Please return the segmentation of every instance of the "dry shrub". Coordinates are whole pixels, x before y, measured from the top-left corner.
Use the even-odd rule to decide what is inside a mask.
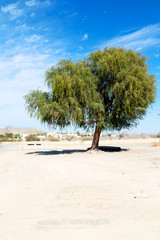
[[[151,146],[152,144],[152,147],[156,147],[160,146],[160,143],[158,142],[152,142]]]
[[[70,141],[71,141],[76,137],[72,136],[67,136],[66,135],[65,140]]]
[[[53,136],[49,136],[47,139],[50,141],[56,141],[54,142],[59,141],[61,140],[57,138],[56,138]]]
[[[40,138],[35,134],[31,134],[25,137],[26,141],[40,141]]]
[[[75,140],[76,139],[75,135],[65,134],[64,136],[63,134],[63,139],[69,141]]]
[[[85,141],[90,141],[94,138],[92,137],[82,137],[82,139],[80,140]]]

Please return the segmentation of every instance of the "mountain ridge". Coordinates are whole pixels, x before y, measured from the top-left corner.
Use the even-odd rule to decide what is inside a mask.
[[[12,133],[15,134],[37,134],[44,133],[44,131],[40,129],[32,127],[22,128],[18,128],[10,126],[8,126],[4,128],[0,128],[0,134]]]

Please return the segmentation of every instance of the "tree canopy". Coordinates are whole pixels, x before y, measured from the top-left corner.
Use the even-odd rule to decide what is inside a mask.
[[[31,90],[29,94],[25,96],[27,109],[31,116],[33,116],[50,125],[54,125],[64,127],[73,123],[80,127],[95,127],[95,132],[92,145],[92,148],[97,148],[101,131],[105,129],[114,130],[118,130],[131,127],[137,124],[138,120],[143,118],[149,105],[154,102],[156,93],[156,86],[155,75],[149,74],[148,70],[147,59],[138,52],[136,52],[122,48],[106,48],[103,50],[99,50],[90,54],[89,57],[82,61],[74,62],[70,59],[60,61],[57,65],[50,68],[46,73],[46,77],[45,81],[48,87],[48,92],[44,92],[39,90]]]

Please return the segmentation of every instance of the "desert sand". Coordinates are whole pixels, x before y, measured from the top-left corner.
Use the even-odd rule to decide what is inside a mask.
[[[91,142],[64,142],[42,143],[40,146],[36,145],[27,145],[27,143],[1,144],[0,149],[0,239],[5,240],[52,240],[50,239],[62,240],[66,239],[71,240],[95,240],[99,239],[120,240],[160,240],[160,147],[153,147],[150,143],[159,139],[137,139],[135,140],[121,140],[100,142],[100,145],[107,146],[117,146],[122,148],[121,152],[85,151],[90,146]]]

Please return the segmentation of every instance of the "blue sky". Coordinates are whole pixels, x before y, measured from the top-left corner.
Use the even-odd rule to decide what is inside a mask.
[[[6,126],[23,127],[38,127],[48,130],[39,121],[30,118],[25,110],[23,96],[28,93],[30,89],[45,88],[44,81],[44,72],[61,59],[72,57],[74,61],[85,58],[89,53],[98,49],[102,49],[106,46],[120,46],[140,52],[148,56],[149,72],[157,75],[157,97],[156,102],[149,109],[143,121],[140,121],[138,126],[130,130],[133,133],[156,133],[160,132],[160,116],[157,116],[160,112],[160,19],[159,15],[160,1],[151,0],[131,1],[105,0],[69,0],[65,1],[38,0],[14,1],[1,0],[0,3],[0,97],[0,129]]]

